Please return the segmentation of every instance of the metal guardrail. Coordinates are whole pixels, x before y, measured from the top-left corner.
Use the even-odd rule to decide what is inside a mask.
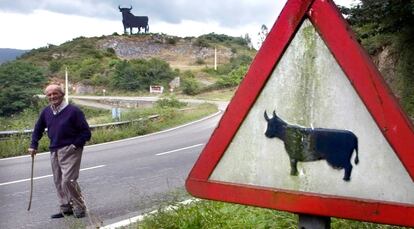
[[[98,128],[102,128],[114,126],[120,126],[128,124],[135,122],[138,122],[146,120],[153,120],[159,117],[159,115],[151,115],[146,118],[142,118],[126,121],[122,121],[109,123],[101,124],[90,125],[90,129],[93,130]],[[33,129],[28,129],[30,130],[16,130],[0,131],[0,140],[3,140],[14,136],[25,135],[29,135],[33,133]]]

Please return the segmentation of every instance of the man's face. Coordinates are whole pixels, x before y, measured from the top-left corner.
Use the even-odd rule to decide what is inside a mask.
[[[48,88],[47,87],[46,93],[46,97],[47,97],[50,104],[54,106],[59,106],[62,102],[64,98],[64,96],[59,90],[59,89],[52,87]]]

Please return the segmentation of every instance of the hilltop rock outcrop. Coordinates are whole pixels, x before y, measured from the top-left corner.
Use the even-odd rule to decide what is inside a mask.
[[[194,44],[195,38],[181,38],[158,35],[159,34],[150,34],[148,35],[126,36],[109,36],[105,39],[100,40],[98,43],[99,48],[105,49],[110,48],[114,49],[117,56],[123,59],[136,59],[143,58],[147,59],[155,57],[166,61],[173,65],[179,64],[184,65],[194,65],[201,62],[209,65],[214,64],[214,47],[201,47]],[[230,59],[234,54],[230,48],[221,46],[217,48],[218,60],[222,63],[228,63]]]

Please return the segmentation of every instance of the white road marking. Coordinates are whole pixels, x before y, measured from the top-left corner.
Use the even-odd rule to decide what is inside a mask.
[[[154,210],[154,211],[144,214],[134,217],[115,223],[101,227],[99,228],[102,229],[114,229],[122,227],[125,227],[129,225],[143,220],[144,218],[145,217],[152,214],[156,214],[158,211],[159,210]],[[164,209],[162,210],[167,211],[177,209],[177,206],[190,204],[191,203],[195,201],[197,201],[200,199],[196,199],[192,198],[194,199],[189,199],[178,203],[178,205],[174,206],[168,206]]]
[[[182,148],[169,151],[161,153],[155,154],[157,156],[161,156],[163,155],[172,153],[188,149],[194,148],[205,145],[203,144],[198,144],[191,146]]]
[[[1,186],[12,184],[19,183],[23,182],[30,181],[30,178],[26,179],[25,179],[13,181],[10,182],[0,183],[0,187]],[[83,171],[95,169],[107,166],[105,165],[98,165],[100,166],[96,166],[87,168],[80,169],[80,171]],[[44,179],[42,178],[52,177],[53,175],[51,174],[49,175],[42,176],[36,177],[34,177],[33,180]]]

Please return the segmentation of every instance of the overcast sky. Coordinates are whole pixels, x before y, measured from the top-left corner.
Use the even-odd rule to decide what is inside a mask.
[[[136,15],[149,17],[150,33],[163,33],[182,37],[189,36],[197,36],[211,32],[236,36],[244,36],[247,32],[253,40],[253,45],[257,44],[257,35],[263,23],[270,29],[277,18],[287,0],[158,0],[32,0],[0,0],[0,48],[6,48],[29,49],[42,47],[51,44],[57,45],[80,36],[88,37],[123,33],[122,16],[118,9],[119,4],[122,7],[133,7],[131,12]],[[336,0],[335,2],[342,5],[348,5],[356,0]]]

